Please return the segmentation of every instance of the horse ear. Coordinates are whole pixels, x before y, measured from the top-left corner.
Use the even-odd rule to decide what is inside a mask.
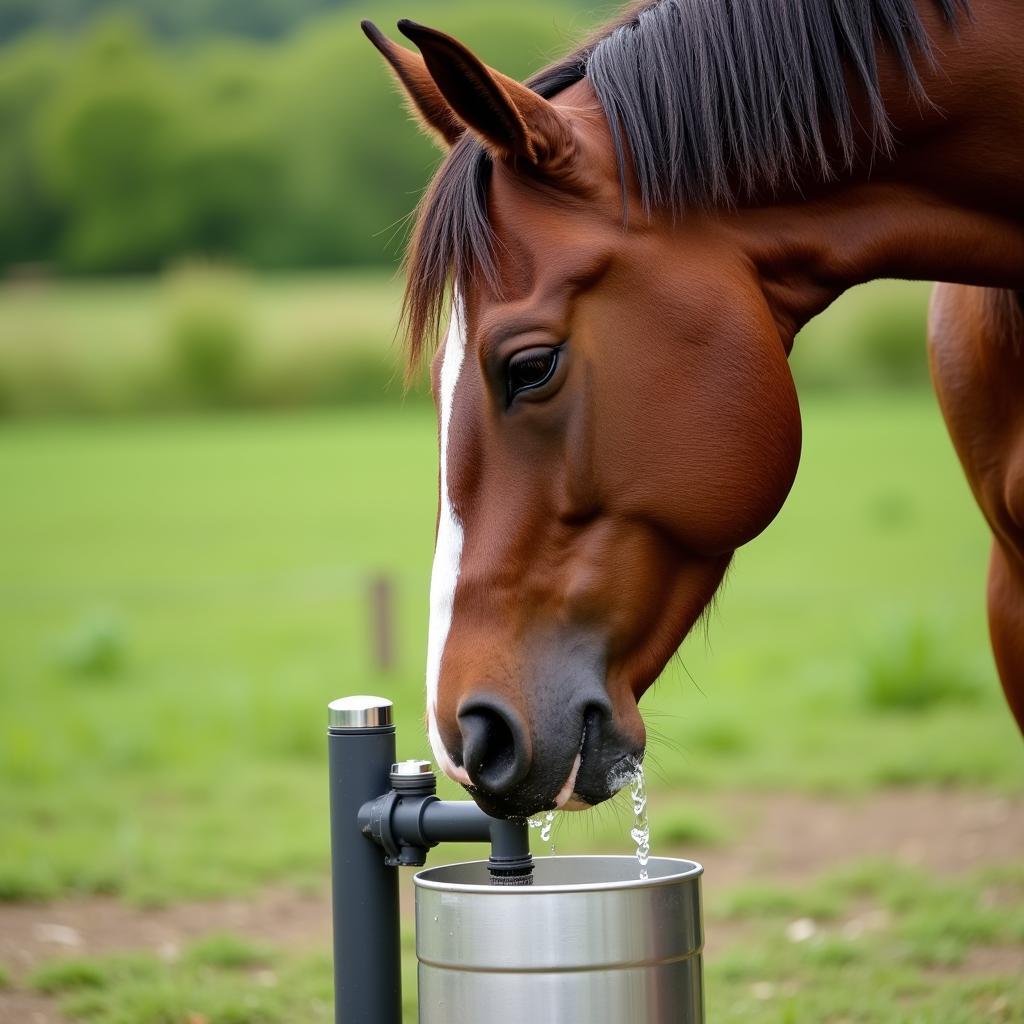
[[[459,41],[444,33],[407,20],[398,22],[398,28],[420,48],[427,68],[444,97],[456,113],[499,159],[523,158],[547,173],[566,167],[575,154],[575,134],[566,118],[548,101],[517,81],[485,65]]]
[[[360,23],[364,33],[385,58],[402,86],[415,116],[434,136],[438,141],[449,146],[453,145],[465,134],[465,126],[445,99],[428,70],[422,56],[391,41],[371,21],[365,20]]]

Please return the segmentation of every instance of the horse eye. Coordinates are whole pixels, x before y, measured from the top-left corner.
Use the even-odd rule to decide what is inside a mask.
[[[559,349],[555,348],[529,349],[512,357],[507,366],[507,386],[509,402],[521,393],[539,388],[549,381],[557,368],[559,356]]]

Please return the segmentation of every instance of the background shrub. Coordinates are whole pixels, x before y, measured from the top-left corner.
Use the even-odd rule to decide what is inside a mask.
[[[172,372],[186,400],[193,404],[210,407],[237,404],[242,396],[243,379],[251,338],[246,316],[246,298],[243,278],[236,271],[211,266],[191,265],[182,268],[170,276],[166,286],[169,300],[168,321],[168,339]]]
[[[877,383],[900,387],[928,386],[929,378],[926,339],[925,309],[898,299],[897,293],[890,291],[879,292],[875,302],[868,305],[858,331],[858,354],[866,371]]]
[[[804,390],[841,391],[868,387],[907,388],[929,386],[926,339],[927,309],[932,285],[924,282],[878,281],[848,291],[829,308],[809,323],[797,337],[791,358],[791,365],[798,385]]]
[[[64,670],[73,675],[96,678],[110,678],[118,674],[124,664],[126,651],[126,639],[123,623],[117,615],[109,610],[94,610],[83,617],[60,644],[58,661]]]
[[[943,643],[940,632],[921,621],[912,621],[894,628],[866,657],[863,670],[862,693],[866,705],[875,711],[921,712],[945,703],[975,701],[980,695],[979,685],[969,670],[965,668],[956,652]]]

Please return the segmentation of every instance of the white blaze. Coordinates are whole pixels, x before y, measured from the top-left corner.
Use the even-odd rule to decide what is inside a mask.
[[[466,771],[455,766],[444,745],[437,726],[437,697],[441,664],[452,620],[454,599],[459,576],[463,542],[463,528],[452,507],[448,485],[448,455],[454,397],[464,361],[466,340],[461,300],[456,293],[452,306],[452,318],[445,345],[440,378],[440,512],[430,588],[430,609],[426,675],[428,732],[430,744],[439,767],[454,780],[466,784],[470,781]]]

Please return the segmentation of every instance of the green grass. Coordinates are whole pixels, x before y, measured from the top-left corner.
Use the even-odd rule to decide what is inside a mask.
[[[105,963],[97,959],[77,958],[52,960],[33,973],[30,982],[32,988],[38,992],[47,995],[58,995],[63,993],[106,988],[118,974],[118,968],[125,962],[119,961]]]
[[[0,434],[0,823],[0,899],[42,898],[69,891],[110,892],[144,903],[239,893],[272,879],[316,885],[326,865],[323,706],[343,693],[378,690],[397,700],[401,754],[423,755],[421,676],[436,496],[435,427],[431,412],[415,406],[386,412],[9,425]],[[930,398],[912,397],[806,401],[806,451],[800,479],[786,509],[766,535],[740,554],[707,635],[696,634],[647,700],[656,845],[659,817],[679,842],[725,841],[720,822],[689,810],[688,793],[733,787],[856,792],[887,783],[968,784],[1019,792],[1024,788],[1024,752],[999,690],[988,649],[982,599],[988,542]],[[897,714],[864,697],[866,660],[920,622],[930,631],[936,659],[971,680],[972,700],[943,699]],[[375,673],[366,636],[366,579],[378,570],[393,573],[399,593],[400,663],[388,676]],[[574,817],[558,828],[558,850],[629,848],[623,810]]]
[[[927,628],[922,622],[897,623],[887,640],[866,653],[863,675],[863,696],[868,705],[880,710],[915,712],[945,703],[969,703],[979,696],[979,686],[970,669],[958,661],[957,652],[950,650],[937,630]]]
[[[201,1021],[205,1024],[290,1024],[294,1021],[328,1021],[332,997],[330,965],[323,957],[288,962],[275,953],[273,968],[265,967],[258,971],[225,964],[206,965],[189,955],[171,965],[148,956],[133,955],[57,962],[38,971],[31,981],[32,988],[44,994],[59,996],[62,1010],[74,1021],[98,1021],[113,1024],[174,1024]]]
[[[136,954],[57,960],[37,970],[25,983],[30,990],[58,998],[62,1009],[72,1020],[108,1024],[189,1024],[198,1020],[208,1024],[294,1024],[298,1020],[314,1024],[333,1020],[333,977],[329,958],[323,955],[291,954],[279,949],[254,949],[241,937],[217,936],[215,947],[206,939],[185,949],[182,955],[169,961]],[[404,1018],[411,1024],[416,1018],[415,952],[412,932],[402,930]],[[213,948],[252,952],[250,956],[210,956]]]
[[[252,970],[268,966],[273,958],[272,951],[268,949],[227,933],[208,935],[192,945],[187,952],[186,957],[187,962],[196,966],[235,970]]]
[[[840,1020],[878,1024],[965,1024],[985,1020],[1024,1021],[1024,980],[1007,968],[971,962],[972,955],[1018,946],[1024,939],[1024,871],[1019,866],[942,883],[911,870],[877,862],[848,867],[814,883],[813,892],[781,887],[713,895],[707,906],[707,928],[713,942],[721,927],[743,926],[742,938],[735,938],[707,962],[708,1019],[716,1024],[813,1024]],[[139,955],[57,961],[40,969],[27,982],[34,990],[57,997],[72,1020],[133,1024],[202,1020],[210,1024],[289,1024],[298,1019],[314,1024],[330,1021],[330,963],[325,957],[254,948],[239,937],[222,936],[193,945],[171,963]],[[403,934],[405,974],[405,1020],[416,1019],[411,933]],[[997,905],[992,888],[998,882],[1004,897]],[[1011,904],[1004,896],[1012,887],[1019,898]]]
[[[985,1020],[1024,1021],[1024,980],[1010,969],[971,964],[971,954],[1019,947],[1024,930],[1024,873],[1018,868],[1000,878],[1005,898],[996,902],[989,873],[980,871],[970,878],[940,882],[912,870],[875,862],[843,869],[807,887],[748,888],[721,895],[709,905],[710,934],[719,919],[746,924],[743,940],[708,962],[709,1020],[763,1022],[807,1021],[920,1022],[955,1024]],[[1004,892],[1012,886],[1016,897],[1008,900]]]

